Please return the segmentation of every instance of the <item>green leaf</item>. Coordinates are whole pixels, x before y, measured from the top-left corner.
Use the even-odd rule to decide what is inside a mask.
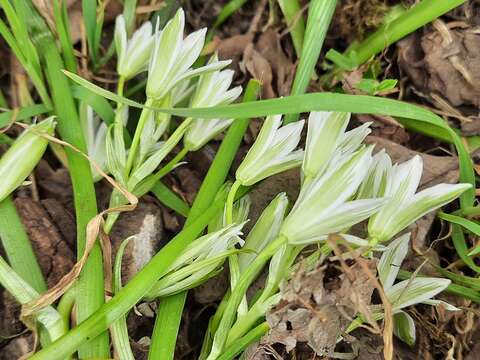
[[[111,325],[110,329],[112,336],[112,340],[116,355],[119,359],[126,360],[134,360],[135,358],[131,349],[129,339],[126,317],[125,313]],[[134,237],[129,237],[123,241],[118,249],[115,259],[113,277],[113,293],[116,294],[120,291],[122,287],[121,270],[124,251],[129,242]]]
[[[415,346],[414,345],[416,340],[415,325],[414,321],[408,313],[401,311],[394,315],[394,328],[393,330],[395,335],[411,347]]]
[[[457,230],[454,230],[455,236],[452,232],[452,238],[454,242],[454,245],[456,248],[463,261],[476,272],[480,272],[480,267],[475,264],[469,257],[476,254],[480,252],[480,248],[478,246],[469,253],[467,253],[467,246],[462,232],[461,236]],[[453,224],[459,225],[475,234],[475,235],[480,236],[480,225],[475,222],[461,217],[456,215],[448,214],[442,212],[438,216],[442,219],[447,221]]]
[[[408,103],[386,98],[360,95],[350,95],[324,92],[326,93],[313,93],[253,102],[247,102],[208,108],[164,108],[148,107],[153,110],[179,116],[198,118],[243,118],[282,114],[288,114],[315,111],[339,111],[357,113],[386,115],[410,119],[422,125],[442,132],[448,137],[448,141],[454,144],[458,153],[460,165],[460,181],[475,185],[475,177],[471,159],[460,138],[449,126],[444,120],[426,109]],[[123,97],[101,88],[74,74],[64,71],[66,75],[79,84],[111,100],[134,107],[141,108],[146,107],[139,103]],[[460,197],[462,208],[472,206],[475,196],[474,188],[464,192]]]
[[[186,218],[188,216],[190,209],[187,203],[179,197],[171,190],[160,181],[158,181],[151,190],[160,202],[178,213]]]
[[[114,122],[115,114],[113,109],[107,100],[103,97],[91,91],[86,88],[81,86],[76,85],[72,87],[72,93],[73,97],[77,99],[85,102],[93,108],[93,109],[108,126]]]
[[[334,12],[336,8],[337,0],[310,0],[309,5],[308,14],[303,45],[291,92],[292,95],[297,95],[305,93],[311,80],[315,73],[315,67],[318,61],[327,31],[329,28]],[[287,124],[296,120],[299,116],[294,113],[285,117],[284,123]]]
[[[96,48],[97,26],[97,0],[82,0],[82,11],[86,33],[89,51],[89,55],[95,63],[98,49]]]
[[[36,104],[20,108],[15,115],[15,121],[20,121],[24,120],[40,115],[45,114],[51,111],[52,109],[42,104]],[[14,109],[9,111],[3,112],[0,116],[0,127],[4,127],[8,125],[12,121],[14,113]]]

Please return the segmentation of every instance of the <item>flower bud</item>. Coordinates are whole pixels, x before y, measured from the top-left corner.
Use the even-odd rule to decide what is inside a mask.
[[[190,244],[170,266],[165,276],[161,278],[147,296],[148,299],[164,296],[168,296],[198,285],[212,276],[215,275],[227,257],[235,252],[234,247],[237,243],[243,244],[243,240],[240,239],[241,231],[244,223],[229,225],[215,232],[202,236]]]
[[[203,74],[200,78],[191,102],[191,107],[209,107],[229,104],[236,100],[241,93],[242,89],[240,86],[228,90],[233,79],[234,72],[230,70],[218,71]],[[234,119],[195,119],[186,133],[184,140],[186,148],[195,151],[199,149],[230,125]],[[209,65],[218,61],[218,57],[216,54],[209,60]]]
[[[17,138],[13,144],[0,159],[0,202],[8,196],[17,188],[20,186],[33,170],[42,157],[48,144],[48,140],[42,135],[53,135],[56,124],[54,117],[51,117],[39,123],[32,125],[23,132],[21,136]]]
[[[154,43],[154,37],[152,34],[152,26],[150,22],[144,23],[139,29],[135,31],[131,39],[127,40],[127,33],[124,15],[119,15],[116,20],[114,38],[118,59],[117,64],[117,73],[126,80],[130,79],[142,72],[147,70],[149,58],[150,58]]]

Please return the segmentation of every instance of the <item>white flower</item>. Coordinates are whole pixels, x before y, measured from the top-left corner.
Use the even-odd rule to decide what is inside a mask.
[[[381,199],[370,199],[349,201],[356,191],[366,175],[372,160],[372,147],[365,147],[336,163],[331,163],[324,173],[312,179],[302,187],[298,198],[293,208],[285,220],[281,233],[287,237],[290,244],[306,244],[317,241],[321,236],[342,231],[351,226],[364,220],[380,209],[386,200]]]
[[[107,126],[99,117],[95,115],[93,109],[87,105],[85,109],[85,116],[81,116],[82,121],[81,123],[87,147],[87,152],[89,156],[102,170],[106,171],[106,146]],[[92,176],[95,182],[99,181],[102,177],[93,165],[91,165]]]
[[[243,89],[239,86],[229,90],[235,72],[231,70],[225,70],[223,71],[217,71],[203,74],[200,78],[191,102],[191,107],[209,107],[229,104],[236,100]],[[185,145],[191,152],[199,149],[209,141],[225,129],[233,122],[233,119],[195,119],[186,133],[184,139]],[[214,63],[218,61],[218,55],[213,55],[208,64]]]
[[[458,311],[459,309],[447,303],[440,300],[433,300],[431,298],[441,292],[450,284],[450,280],[441,278],[423,277],[418,277],[402,281],[394,285],[398,273],[408,251],[410,237],[410,232],[391,242],[383,253],[377,265],[379,278],[389,302],[391,303],[394,314],[394,334],[412,347],[415,342],[415,324],[413,320],[406,312],[402,311],[403,308],[420,303],[431,305],[443,305],[447,310],[454,311]]]
[[[237,223],[235,224],[243,223],[248,220],[248,215],[250,210],[251,202],[250,198],[247,194],[234,203],[233,206],[232,223]],[[211,233],[220,229],[227,226],[226,213],[226,205],[218,214],[208,225],[208,232]]]
[[[344,138],[346,128],[350,119],[350,113],[340,112],[311,112],[308,121],[308,128],[305,151],[305,155],[302,166],[302,170],[305,177],[314,177],[325,169],[331,160],[333,155]]]
[[[213,233],[208,234],[199,238],[190,244],[177,258],[169,267],[166,275],[161,278],[147,296],[148,299],[164,296],[168,296],[195,286],[215,275],[227,257],[235,252],[234,247],[237,243],[243,246],[243,240],[238,236],[242,235],[241,230],[245,223],[229,225]]]
[[[424,215],[450,202],[458,197],[472,185],[468,184],[439,184],[419,192],[415,193],[419,185],[422,173],[423,163],[421,157],[417,155],[409,161],[399,164],[394,165],[389,171],[382,172],[383,176],[387,177],[385,190],[383,196],[388,198],[388,203],[376,214],[370,219],[368,227],[369,234],[374,242],[381,242],[390,240],[391,238]]]
[[[252,185],[270,176],[296,167],[301,164],[303,157],[303,150],[298,150],[294,151],[300,140],[301,132],[304,124],[303,120],[281,127],[282,117],[281,115],[267,117],[261,129],[255,142],[250,149],[236,172],[236,178],[242,185],[247,186]]]
[[[285,214],[288,204],[288,199],[285,193],[280,193],[274,198],[264,210],[249,233],[245,241],[244,249],[256,251],[254,253],[244,252],[239,255],[239,262],[240,272],[244,272],[259,253],[272,241],[278,236]]]
[[[139,73],[147,70],[148,66],[148,62],[150,58],[154,43],[154,37],[152,34],[152,26],[150,22],[144,23],[139,29],[135,31],[131,39],[127,40],[127,33],[125,20],[123,15],[119,15],[116,20],[114,37],[118,60],[117,63],[117,71],[119,75],[125,78],[125,80],[132,78]]]
[[[205,28],[197,31],[191,34],[184,39],[183,37],[185,18],[183,10],[179,9],[174,18],[169,21],[163,30],[155,34],[155,45],[150,59],[148,79],[146,89],[147,97],[157,100],[161,99],[167,95],[176,85],[183,81],[202,74],[206,72],[218,70],[228,65],[232,61],[217,61],[196,69],[191,69],[191,67],[197,59],[204,45],[206,30]]]
[[[384,196],[388,183],[389,175],[389,171],[391,171],[392,165],[391,159],[389,155],[388,155],[383,148],[382,150],[373,156],[373,160],[368,173],[361,185],[357,195],[357,199],[364,199]]]

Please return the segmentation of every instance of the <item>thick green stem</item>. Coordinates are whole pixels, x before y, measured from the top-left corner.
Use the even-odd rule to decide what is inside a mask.
[[[318,61],[325,37],[337,4],[337,0],[311,0],[309,8],[305,36],[299,63],[292,88],[291,95],[299,95],[305,93],[314,73],[316,65]],[[284,123],[287,124],[298,120],[298,114],[290,114],[285,117]]]
[[[255,259],[241,276],[236,286],[232,291],[222,318],[218,327],[213,343],[212,350],[207,360],[215,360],[223,352],[227,339],[227,335],[234,321],[237,309],[245,294],[248,288],[256,277],[258,273],[282,245],[287,244],[287,238],[283,236],[280,236],[270,243]]]
[[[43,293],[47,288],[41,269],[39,265],[31,244],[14,204],[10,197],[6,197],[0,204],[0,236],[2,245],[7,257],[8,261],[15,272],[21,277],[39,293]]]
[[[241,184],[237,179],[233,184],[231,188],[227,197],[226,208],[226,224],[229,225],[233,223],[233,211],[235,196]]]
[[[269,326],[267,322],[264,322],[259,325],[247,333],[246,335],[239,339],[234,343],[227,347],[222,354],[217,360],[230,360],[234,358],[242,352],[246,348],[251,344],[259,339],[268,332]]]
[[[198,218],[210,205],[225,181],[234,158],[239,146],[248,127],[249,122],[248,118],[235,120],[227,132],[211,166],[205,178],[189,213],[186,223],[186,225]],[[159,346],[155,345],[153,355],[151,350],[149,357],[152,358],[166,360],[173,359],[176,339],[187,292],[185,292],[163,299],[160,305],[157,317],[157,321],[163,321],[164,330],[160,337],[156,336],[152,337],[152,343],[159,342]],[[244,97],[244,101],[254,101],[259,93],[260,87],[260,83],[255,80],[251,80],[248,85]]]
[[[109,301],[88,318],[61,338],[32,356],[30,360],[51,360],[62,359],[71,354],[80,346],[104,331],[116,320],[128,311],[147,294],[176,258],[201,232],[224,205],[225,198],[220,198],[194,221],[186,227],[152,258],[150,262],[139,272]]]

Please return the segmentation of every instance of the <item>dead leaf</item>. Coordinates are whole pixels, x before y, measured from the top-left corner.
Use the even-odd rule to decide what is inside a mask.
[[[262,98],[267,99],[275,97],[275,93],[272,87],[272,82],[273,76],[272,69],[268,61],[256,50],[252,44],[248,44],[244,52],[243,59],[243,63],[245,68],[252,76],[254,78],[260,81],[262,85]]]

